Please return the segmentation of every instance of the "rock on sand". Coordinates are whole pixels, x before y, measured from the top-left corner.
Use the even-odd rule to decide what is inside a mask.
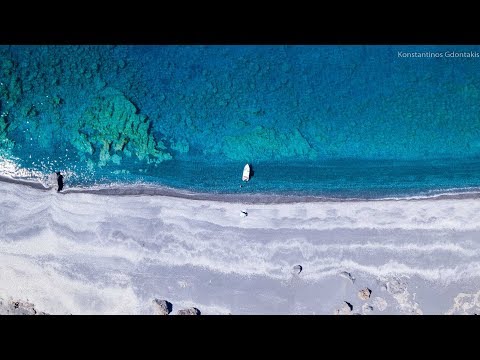
[[[154,311],[155,315],[167,315],[171,313],[172,309],[172,304],[169,302],[165,300],[153,299],[152,304]]]
[[[49,315],[44,312],[39,312],[34,308],[34,304],[27,302],[19,300],[4,300],[0,297],[0,315]]]
[[[344,301],[342,308],[336,310],[334,314],[337,315],[347,315],[351,314],[351,313],[353,309],[353,305],[346,301]]]
[[[201,315],[201,313],[199,309],[192,307],[193,308],[182,309],[177,312],[177,315]]]
[[[365,301],[369,299],[371,294],[371,290],[368,288],[364,288],[366,289],[363,289],[358,292],[358,296],[361,300],[365,300]]]
[[[293,268],[293,269],[296,274],[300,274],[302,270],[303,269],[301,265],[295,265]]]
[[[371,305],[365,304],[362,306],[362,310],[364,314],[369,313],[373,311],[373,307]]]
[[[339,274],[339,275],[351,281],[352,285],[355,281],[355,279],[351,274],[351,273],[344,271]]]

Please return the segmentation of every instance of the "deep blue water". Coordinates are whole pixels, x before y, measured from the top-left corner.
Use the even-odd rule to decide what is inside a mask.
[[[66,173],[66,187],[100,184],[145,182],[202,192],[306,194],[333,197],[366,197],[405,196],[480,186],[480,57],[446,57],[453,52],[480,51],[480,46],[0,46],[0,157],[12,160],[21,168],[46,175],[58,169]],[[240,187],[242,169],[246,162],[252,163],[255,173],[250,182]],[[428,52],[442,54],[440,58],[399,56],[399,52]]]

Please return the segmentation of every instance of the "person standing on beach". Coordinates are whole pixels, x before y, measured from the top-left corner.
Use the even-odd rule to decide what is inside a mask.
[[[57,176],[57,180],[58,186],[57,192],[60,192],[63,188],[63,176],[60,172],[56,172]]]

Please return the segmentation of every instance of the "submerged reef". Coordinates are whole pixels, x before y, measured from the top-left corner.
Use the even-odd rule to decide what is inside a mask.
[[[8,124],[6,120],[6,118],[2,112],[0,115],[0,156],[6,156],[10,153],[12,149],[14,144],[7,136],[7,130]],[[1,112],[1,108],[0,106],[0,110]]]
[[[91,170],[108,165],[121,165],[123,158],[154,165],[173,158],[160,138],[161,133],[152,131],[152,121],[130,99],[138,95],[138,67],[127,68],[128,63],[123,50],[110,46],[0,46],[0,156],[14,155],[22,159],[32,159],[31,165],[49,162],[53,168],[63,161],[72,161]],[[176,141],[173,151],[188,152],[188,143]]]
[[[10,124],[8,118],[10,105],[8,106],[11,102],[15,102],[21,94],[22,90],[20,80],[14,75],[14,65],[13,61],[5,57],[2,57],[0,52],[0,156],[7,156],[13,148],[14,142],[8,138],[8,129]]]
[[[11,59],[4,57],[0,60],[0,97],[7,103],[14,103],[18,101],[22,94],[22,84],[20,79],[17,75],[15,69],[15,63]]]
[[[309,158],[314,159],[316,155],[316,151],[312,149],[306,140],[297,129],[289,131],[281,132],[273,128],[269,128],[261,126],[257,126],[253,129],[248,131],[243,134],[234,136],[227,136],[222,144],[221,149],[225,156],[234,160],[240,157],[248,161],[252,161],[255,159],[265,160],[274,159],[276,160],[284,158]]]
[[[81,154],[98,155],[98,166],[103,166],[110,162],[119,165],[124,155],[128,157],[134,156],[141,160],[145,160],[149,163],[159,163],[163,161],[173,159],[170,153],[164,151],[166,147],[161,140],[156,141],[150,131],[151,123],[146,116],[139,114],[134,104],[127,99],[122,93],[112,88],[105,88],[76,122],[77,131],[72,143]]]

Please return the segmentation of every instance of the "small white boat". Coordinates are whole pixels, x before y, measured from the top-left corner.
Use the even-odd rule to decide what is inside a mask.
[[[250,168],[249,164],[246,164],[243,171],[242,180],[244,181],[248,181],[250,178]]]

